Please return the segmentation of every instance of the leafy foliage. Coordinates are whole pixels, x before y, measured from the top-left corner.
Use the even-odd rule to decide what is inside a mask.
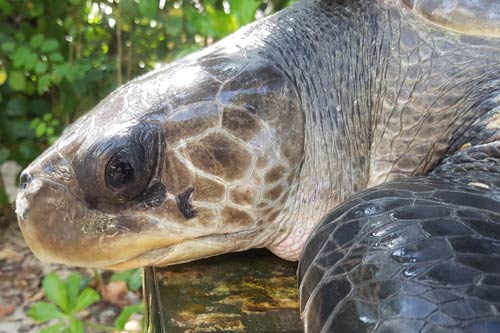
[[[143,304],[135,304],[124,307],[115,321],[115,327],[110,327],[95,323],[86,322],[79,317],[79,313],[100,300],[100,296],[95,290],[85,287],[89,279],[83,279],[79,273],[74,273],[68,276],[66,281],[62,281],[56,274],[52,273],[44,278],[42,285],[49,302],[38,302],[32,305],[27,314],[34,320],[40,323],[45,323],[51,320],[50,325],[39,331],[39,333],[83,333],[86,325],[104,331],[116,332],[124,330],[126,323],[132,314],[137,313],[141,313],[145,310]]]
[[[36,321],[42,323],[46,322],[50,320],[55,320],[55,323],[41,330],[40,333],[56,332],[73,333],[84,333],[83,323],[79,317],[77,316],[79,312],[100,300],[99,294],[94,290],[90,288],[86,288],[81,284],[82,280],[80,274],[76,273],[69,275],[64,283],[57,275],[51,273],[44,278],[43,283],[43,288],[50,302],[38,302],[32,305],[28,312],[29,316]]]
[[[115,272],[111,278],[111,281],[115,281],[122,280],[126,282],[128,289],[132,291],[136,291],[140,289],[142,286],[142,270],[140,269],[133,269],[131,270],[127,270],[120,272],[116,273]]]

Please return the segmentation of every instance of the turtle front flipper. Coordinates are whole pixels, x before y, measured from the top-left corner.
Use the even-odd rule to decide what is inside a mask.
[[[300,261],[299,274],[302,318],[307,332],[477,332],[500,333],[500,144],[494,143],[471,148],[447,159],[427,177],[415,177],[383,184],[357,194],[330,213],[318,226],[309,239]]]

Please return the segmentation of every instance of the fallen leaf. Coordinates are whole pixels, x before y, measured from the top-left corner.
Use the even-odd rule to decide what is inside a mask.
[[[130,302],[127,296],[129,291],[126,282],[122,280],[118,281],[113,281],[106,285],[102,288],[101,293],[104,300],[108,301],[113,304],[123,307],[131,303]]]
[[[7,316],[8,316],[14,313],[16,309],[16,306],[12,305],[4,305],[0,304],[0,320]]]
[[[22,256],[16,251],[9,247],[5,248],[0,250],[0,260],[17,261],[18,261],[22,259]]]
[[[31,296],[29,297],[27,301],[30,303],[33,303],[39,301],[43,298],[45,294],[43,289],[39,289],[38,291]]]

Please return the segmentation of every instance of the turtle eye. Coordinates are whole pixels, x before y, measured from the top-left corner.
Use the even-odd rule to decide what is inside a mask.
[[[105,176],[106,180],[106,184],[110,187],[115,189],[119,189],[133,182],[135,174],[135,170],[131,163],[123,152],[120,152],[112,157],[108,163],[106,167]]]
[[[94,143],[88,148],[82,148],[81,158],[76,160],[74,169],[80,171],[75,174],[79,184],[82,188],[85,201],[95,208],[103,209],[118,204],[143,202],[147,199],[143,196],[149,194],[148,187],[153,186],[151,182],[157,170],[159,140],[158,129],[139,125],[118,135],[106,137]]]
[[[106,164],[104,172],[104,177],[106,185],[117,197],[119,201],[130,200],[144,190],[148,183],[151,176],[151,169],[147,162],[146,154],[144,146],[136,142],[129,142],[117,152],[113,154]]]

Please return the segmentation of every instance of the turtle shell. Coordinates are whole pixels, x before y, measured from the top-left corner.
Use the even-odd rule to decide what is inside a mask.
[[[401,0],[404,4],[413,10],[416,14],[429,20],[436,24],[451,30],[467,34],[496,37],[500,37],[500,1],[496,0]]]

